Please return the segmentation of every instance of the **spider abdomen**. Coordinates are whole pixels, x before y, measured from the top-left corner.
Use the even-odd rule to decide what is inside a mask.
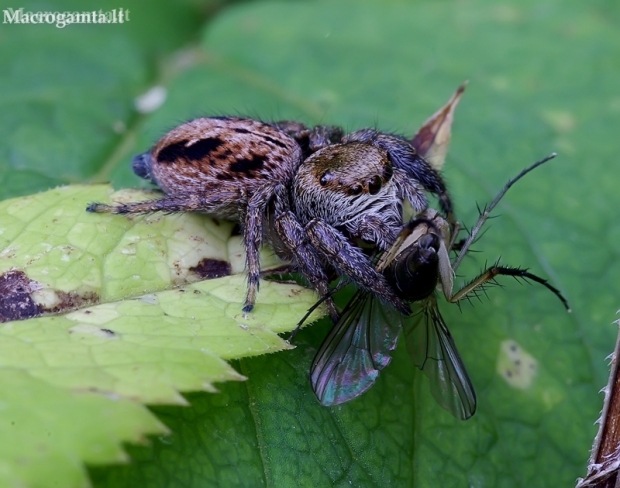
[[[285,183],[291,180],[301,161],[301,149],[293,138],[270,125],[253,119],[232,117],[213,117],[196,119],[176,127],[159,140],[151,150],[135,157],[132,167],[136,174],[155,183],[167,194],[202,194],[219,191],[225,199],[233,199],[232,205],[239,205],[239,198],[247,197],[267,183]]]

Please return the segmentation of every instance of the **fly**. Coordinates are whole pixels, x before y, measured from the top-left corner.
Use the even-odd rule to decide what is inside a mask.
[[[414,305],[414,312],[408,316],[382,302],[366,290],[357,291],[320,347],[313,361],[310,372],[312,388],[321,404],[328,406],[340,404],[356,398],[370,388],[377,378],[379,373],[391,360],[391,351],[395,349],[401,328],[405,334],[410,353],[416,366],[429,378],[431,391],[437,402],[457,418],[466,419],[472,416],[476,409],[475,391],[453,339],[441,315],[437,302],[437,289],[441,290],[449,303],[457,303],[475,293],[498,276],[510,276],[539,283],[555,294],[569,312],[568,303],[559,291],[545,280],[522,268],[501,266],[497,261],[457,291],[453,293],[453,276],[493,209],[512,185],[526,174],[553,158],[554,154],[528,167],[508,182],[491,203],[481,211],[478,220],[463,243],[455,244],[458,228],[452,229],[449,223],[433,209],[427,209],[406,225],[393,245],[379,257],[375,265],[376,270],[382,273],[398,296]],[[455,260],[452,264],[449,256],[451,250],[459,251]]]

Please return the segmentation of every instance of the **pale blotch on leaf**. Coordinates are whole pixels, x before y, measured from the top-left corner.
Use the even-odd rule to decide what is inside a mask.
[[[39,305],[47,309],[52,309],[56,307],[60,304],[61,300],[55,290],[48,288],[42,288],[33,291],[30,295],[35,304]]]
[[[517,343],[513,340],[506,340],[500,343],[500,349],[497,362],[497,372],[511,387],[519,389],[528,389],[532,384],[533,380],[537,373],[538,369],[538,362]]]
[[[613,112],[620,112],[620,97],[612,97],[607,104],[608,109]],[[1,234],[2,228],[1,230],[0,228],[0,236]]]
[[[102,304],[85,309],[79,310],[67,314],[63,317],[73,322],[85,323],[95,325],[101,325],[112,321],[120,317],[120,315],[117,309],[116,303],[109,303],[107,304]]]
[[[125,133],[127,129],[127,127],[124,121],[120,120],[117,120],[112,123],[112,130],[116,133],[120,135]]]
[[[4,249],[4,250],[0,252],[0,259],[13,259],[16,255],[19,250],[20,249],[16,246],[9,246]]]
[[[138,300],[151,305],[158,305],[159,303],[157,296],[158,295],[152,294],[148,294],[136,298],[136,300]]]
[[[511,90],[512,88],[511,84],[511,80],[503,76],[495,76],[488,79],[488,82],[491,88],[498,92],[506,92]]]
[[[523,14],[522,10],[514,6],[505,4],[501,4],[496,6],[491,10],[492,19],[500,23],[513,24],[522,20],[523,18]]]
[[[572,132],[576,128],[577,122],[575,116],[568,111],[558,110],[544,110],[541,114],[542,119],[558,133],[563,133]]]

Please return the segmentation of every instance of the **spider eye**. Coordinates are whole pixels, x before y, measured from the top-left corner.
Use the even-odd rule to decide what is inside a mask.
[[[358,195],[362,193],[362,186],[358,184],[357,184],[352,187],[351,188],[350,193],[353,195]]]
[[[369,184],[369,192],[372,196],[373,195],[377,194],[380,190],[382,186],[382,182],[381,178],[377,175],[375,175],[370,179]]]
[[[331,182],[332,177],[331,173],[328,171],[327,171],[321,176],[319,181],[321,186],[325,186],[330,180]]]

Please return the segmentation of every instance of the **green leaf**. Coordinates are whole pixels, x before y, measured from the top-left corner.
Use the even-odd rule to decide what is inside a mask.
[[[155,439],[149,447],[128,447],[134,463],[125,466],[90,469],[96,486],[325,485],[383,486],[565,486],[584,473],[602,397],[596,393],[607,381],[606,357],[613,349],[619,292],[617,255],[619,202],[616,167],[619,102],[617,89],[620,49],[616,26],[620,16],[617,1],[585,3],[574,0],[512,1],[468,0],[464,2],[257,2],[234,6],[202,24],[203,39],[198,47],[192,41],[203,18],[187,4],[132,6],[132,22],[120,26],[4,26],[12,42],[0,44],[2,65],[0,127],[0,194],[6,198],[31,193],[62,183],[113,180],[115,189],[145,185],[130,173],[129,157],[148,148],[165,131],[184,119],[205,114],[247,113],[267,119],[291,118],[311,123],[341,124],[349,130],[369,126],[411,135],[466,78],[471,82],[457,111],[444,173],[456,200],[458,219],[471,224],[476,218],[476,202],[484,204],[520,169],[554,150],[560,156],[511,189],[487,233],[476,246],[480,251],[459,270],[465,279],[501,255],[504,263],[529,266],[564,291],[574,311],[570,316],[544,289],[505,282],[506,290],[489,290],[489,301],[459,310],[440,304],[478,393],[479,410],[471,421],[459,423],[436,406],[424,381],[400,349],[367,395],[332,410],[317,405],[306,382],[310,361],[327,329],[326,323],[301,333],[295,350],[240,361],[238,370],[250,381],[222,383],[219,394],[191,394],[192,407],[157,407],[153,409],[172,430],[172,435]],[[504,348],[509,340],[537,363],[537,371],[526,388],[507,381],[507,370],[518,366]],[[155,85],[168,89],[164,106],[148,115],[134,112],[133,99]],[[83,8],[56,4],[50,10]]]
[[[166,427],[152,416],[147,409],[132,401],[110,398],[85,391],[71,391],[51,386],[21,369],[8,368],[3,366],[0,372],[0,383],[2,390],[2,409],[0,424],[0,432],[3,440],[0,444],[0,485],[5,486],[52,486],[59,483],[63,486],[88,486],[84,462],[99,464],[105,462],[128,462],[128,457],[119,444],[120,440],[143,444],[146,440],[144,434],[168,433]]]
[[[188,284],[199,279],[243,271],[241,237],[229,237],[234,224],[214,221],[198,215],[156,216],[129,218],[88,214],[85,207],[93,199],[145,199],[150,193],[131,190],[112,194],[108,185],[76,185],[0,202],[2,249],[0,256],[0,286],[2,290],[0,339],[0,425],[7,429],[0,443],[0,455],[7,484],[44,484],[47,479],[61,480],[64,487],[86,484],[82,462],[95,463],[127,461],[119,442],[140,440],[147,434],[163,433],[166,429],[140,405],[146,403],[187,404],[178,391],[216,390],[212,383],[246,379],[223,361],[291,348],[276,333],[290,330],[316,299],[313,293],[297,285],[264,282],[260,294],[261,300],[250,315],[241,312],[246,290],[246,278],[240,274]],[[53,312],[57,315],[6,322]],[[269,256],[264,256],[265,269],[269,269]]]

